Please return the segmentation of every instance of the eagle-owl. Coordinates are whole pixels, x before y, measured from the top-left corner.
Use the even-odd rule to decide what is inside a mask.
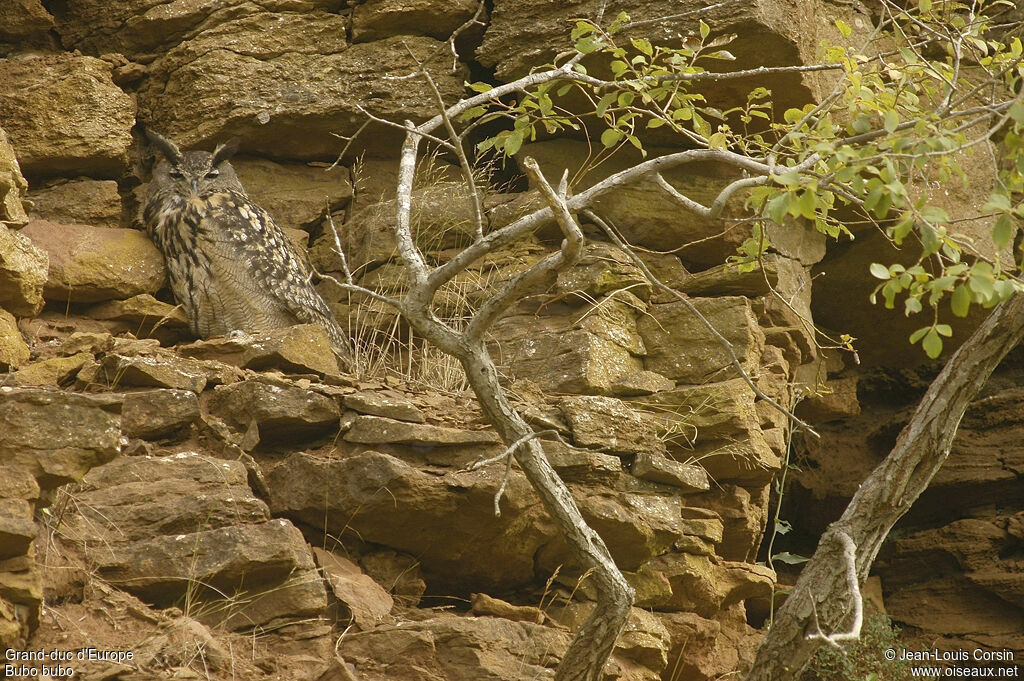
[[[253,333],[304,323],[314,323],[325,327],[335,353],[347,364],[351,364],[352,354],[350,342],[321,296],[311,285],[309,272],[289,240],[270,215],[248,197],[228,159],[237,151],[237,140],[217,146],[213,152],[197,151],[181,152],[175,143],[149,130],[145,134],[164,158],[154,167],[142,214],[150,237],[165,257],[172,293],[187,315],[193,335],[204,338],[235,333]]]

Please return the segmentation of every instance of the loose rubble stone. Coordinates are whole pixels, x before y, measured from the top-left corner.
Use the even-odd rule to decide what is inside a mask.
[[[81,395],[34,388],[0,388],[0,421],[6,425],[0,431],[0,457],[6,464],[22,467],[33,475],[43,489],[52,489],[60,485],[79,480],[91,469],[114,458],[120,451],[120,419],[117,402],[104,397]]]
[[[387,618],[394,604],[392,597],[370,577],[363,573],[359,566],[343,557],[314,546],[313,553],[331,591],[348,613],[342,613],[342,619],[351,619],[361,629],[365,631],[371,629]]]
[[[684,464],[670,459],[660,454],[645,451],[638,453],[631,469],[633,475],[642,479],[672,485],[689,491],[693,490],[702,491],[711,488],[706,471],[698,465]]]
[[[44,7],[40,0],[20,0],[10,3],[5,3],[0,9],[0,57],[11,52],[30,48],[52,47],[50,33],[54,26],[54,19]]]
[[[483,593],[473,593],[471,597],[471,611],[474,615],[493,616],[515,621],[532,622],[538,624],[543,624],[545,620],[545,614],[540,608],[532,606],[517,606],[503,600],[495,598]]]
[[[66,53],[30,59],[0,61],[0,119],[13,142],[22,170],[29,175],[82,174],[105,178],[119,177],[127,168],[129,148],[133,142],[130,131],[135,122],[134,100],[112,82],[112,65],[94,57]]]
[[[166,271],[163,256],[143,232],[127,229],[112,229],[80,225],[66,225],[36,220],[27,225],[21,232],[49,254],[49,269],[45,289],[45,298],[65,304],[69,302],[92,302],[127,298],[141,294],[156,294],[166,283]]]
[[[86,353],[80,353],[64,357],[57,357],[29,364],[11,374],[9,378],[0,379],[0,384],[16,386],[25,386],[58,387],[74,378],[79,371],[88,363],[93,362],[93,355]]]
[[[20,316],[33,316],[41,310],[44,304],[43,291],[46,283],[49,260],[46,251],[34,245],[28,237],[0,225],[0,307]]]
[[[426,590],[426,584],[422,576],[418,560],[409,555],[389,550],[380,550],[363,555],[360,559],[360,563],[364,569],[376,582],[384,587],[393,595],[396,602],[407,607],[416,607]]]
[[[348,203],[353,193],[348,170],[341,166],[332,167],[273,162],[265,159],[240,157],[232,160],[238,176],[247,192],[259,205],[267,210],[283,228],[298,229],[318,222],[329,208],[332,212],[343,209]]]
[[[669,632],[657,616],[634,606],[630,610],[625,628],[617,640],[612,655],[611,664],[619,667],[619,673],[616,678],[654,681],[661,678],[661,674],[668,667],[668,654],[671,642]],[[558,622],[573,631],[577,630],[593,612],[594,602],[574,602],[563,608],[558,609],[554,616]],[[640,665],[643,669],[630,669],[630,662]]]
[[[623,473],[623,466],[619,457],[586,449],[571,447],[557,440],[544,440],[543,445],[544,453],[561,478],[567,482],[587,483],[600,482],[613,483],[618,480]]]

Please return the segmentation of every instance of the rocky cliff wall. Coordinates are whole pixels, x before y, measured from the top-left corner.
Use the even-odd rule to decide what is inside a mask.
[[[136,214],[146,163],[138,122],[199,149],[238,135],[243,151],[235,166],[250,194],[305,246],[319,271],[338,272],[330,225],[337,225],[360,283],[388,295],[404,285],[390,234],[397,134],[382,124],[365,129],[340,165],[331,165],[369,114],[397,121],[433,115],[433,94],[420,81],[401,79],[420,60],[432,67],[442,98],[454,100],[471,72],[505,81],[557,51],[567,19],[596,11],[597,5],[501,0],[459,39],[455,65],[444,39],[478,9],[473,2],[304,0],[44,3],[26,0],[0,8],[0,206],[0,409],[5,427],[0,434],[0,645],[6,648],[132,650],[134,660],[76,662],[81,678],[185,678],[452,679],[547,678],[594,595],[524,479],[513,470],[497,519],[491,502],[503,476],[499,466],[468,473],[465,465],[502,450],[449,366],[412,342],[398,318],[372,301],[347,299],[325,281],[320,289],[361,344],[364,373],[340,374],[318,329],[305,326],[259,338],[191,342],[183,315],[170,304],[161,256],[139,229]],[[494,346],[518,401],[534,424],[560,433],[544,449],[638,593],[637,606],[607,672],[608,678],[702,680],[741,670],[751,659],[776,576],[756,562],[767,520],[771,484],[785,450],[787,423],[732,373],[725,352],[681,305],[655,291],[616,247],[598,240],[549,290],[523,302],[496,325]],[[796,385],[808,386],[841,365],[820,357],[807,321],[845,296],[812,297],[810,270],[827,256],[822,236],[795,223],[775,234],[764,277],[718,266],[743,236],[683,214],[652,185],[637,184],[605,198],[600,210],[639,246],[671,252],[646,258],[662,279],[680,288],[725,335],[763,392],[791,406]],[[743,65],[788,64],[813,59],[819,38],[839,12],[859,31],[869,30],[868,16],[844,4],[734,3],[707,21],[740,37],[735,50]],[[441,158],[419,179],[414,201],[417,237],[437,262],[449,258],[470,232],[468,203],[448,163]],[[439,314],[456,317],[479,305],[490,289],[553,246],[544,232],[485,261],[444,294]],[[550,175],[582,167],[588,144],[568,138],[543,140],[525,148]],[[804,405],[821,421],[855,415],[848,377],[835,381],[832,395]],[[528,191],[491,191],[486,199],[492,225],[502,225],[536,200]],[[797,106],[819,96],[827,81],[787,76],[766,84]],[[720,168],[706,167],[672,182],[708,194],[732,179]],[[626,3],[635,19],[679,12],[678,3]],[[693,31],[696,22],[684,17],[658,31]],[[889,567],[919,549],[895,543]],[[736,89],[708,93],[726,103]]]

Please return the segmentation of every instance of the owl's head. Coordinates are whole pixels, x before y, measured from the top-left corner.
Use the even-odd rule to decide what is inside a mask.
[[[178,146],[170,140],[152,131],[146,130],[146,136],[163,157],[153,169],[153,182],[163,187],[173,187],[178,194],[204,195],[217,191],[229,190],[244,191],[231,165],[228,161],[236,152],[238,148],[237,138],[217,146],[212,153],[204,151],[181,152]]]

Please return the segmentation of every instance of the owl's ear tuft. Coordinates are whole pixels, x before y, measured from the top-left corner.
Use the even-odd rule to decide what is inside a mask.
[[[170,140],[155,132],[147,129],[145,133],[151,144],[173,165],[179,165],[182,160],[182,153],[176,144]]]
[[[214,151],[211,163],[211,167],[215,167],[222,162],[229,159],[238,151],[239,145],[239,140],[237,137],[231,139],[224,143],[217,146]]]

